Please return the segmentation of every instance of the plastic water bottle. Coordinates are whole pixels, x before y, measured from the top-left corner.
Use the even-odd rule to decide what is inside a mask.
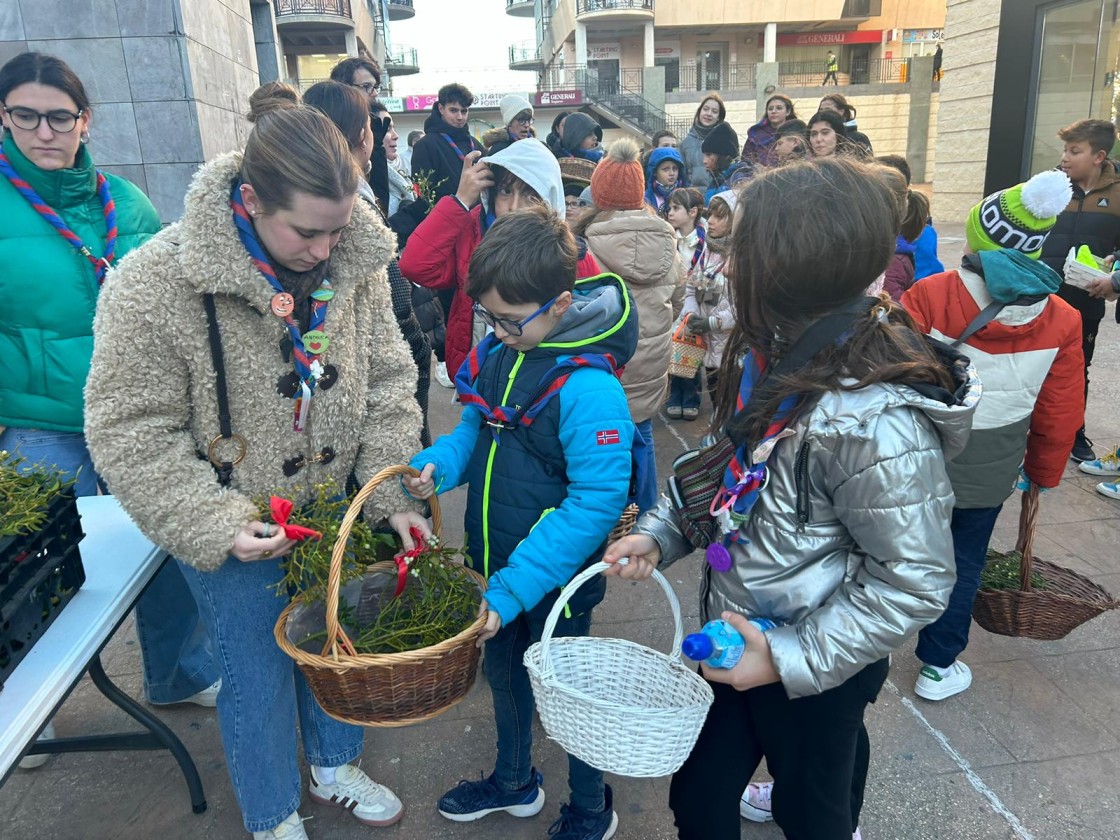
[[[704,661],[710,668],[731,669],[739,662],[745,650],[745,642],[741,634],[730,624],[724,620],[719,619],[708,622],[699,632],[688,635],[682,642],[682,654],[695,661]],[[753,618],[748,621],[762,632],[779,626],[776,622],[767,618]]]

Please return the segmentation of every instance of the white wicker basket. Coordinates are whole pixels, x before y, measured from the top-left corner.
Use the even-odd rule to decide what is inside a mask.
[[[531,645],[524,656],[541,721],[547,733],[569,753],[602,770],[628,777],[659,777],[675,773],[689,755],[697,739],[714,698],[711,688],[696,672],[682,664],[680,649],[683,633],[679,603],[670,584],[659,572],[652,573],[670,601],[675,628],[672,652],[667,655],[627,640],[586,637],[552,637],[558,619],[568,600],[583,583],[609,566],[600,562],[588,568],[565,587],[548,616],[540,642]]]
[[[1094,260],[1097,264],[1097,268],[1090,267],[1077,260],[1077,247],[1072,247],[1068,253],[1064,266],[1064,278],[1067,283],[1082,289],[1088,288],[1094,281],[1111,277],[1110,272],[1105,269],[1103,260],[1094,256]]]

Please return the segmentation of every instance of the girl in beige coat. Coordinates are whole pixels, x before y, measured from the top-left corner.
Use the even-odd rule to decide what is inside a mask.
[[[349,763],[363,752],[362,730],[327,718],[292,662],[276,645],[271,630],[286,601],[271,588],[282,578],[279,559],[293,547],[282,530],[261,521],[256,502],[274,493],[304,504],[313,485],[331,480],[342,488],[353,473],[362,482],[385,466],[404,462],[419,442],[420,412],[413,396],[417,372],[394,320],[385,268],[393,252],[392,234],[355,197],[359,170],[338,129],[319,111],[275,100],[254,103],[254,126],[244,152],[221,156],[199,171],[188,193],[184,217],[124,260],[105,285],[95,323],[95,346],[87,393],[86,431],[95,464],[122,505],[146,535],[178,559],[211,637],[223,680],[216,704],[227,764],[246,828],[257,838],[306,838],[297,810],[301,797],[295,726],[298,718],[315,802],[350,806],[354,816],[368,825],[388,825],[399,819],[403,808],[396,796]],[[228,399],[228,425],[221,422],[214,350],[210,340],[206,298],[212,300]],[[374,521],[408,503],[404,493],[392,482],[373,495],[365,511]],[[424,523],[417,512],[390,520],[409,546],[408,527]],[[293,341],[309,355],[302,371]]]
[[[591,181],[592,200],[596,210],[577,222],[575,234],[584,237],[599,266],[625,279],[639,313],[639,338],[637,348],[621,378],[636,431],[634,450],[637,473],[637,505],[643,511],[656,504],[658,492],[651,423],[666,396],[671,333],[674,318],[672,299],[682,272],[673,228],[651,211],[644,201],[645,181],[637,145],[626,137],[612,144],[603,160],[597,165]]]

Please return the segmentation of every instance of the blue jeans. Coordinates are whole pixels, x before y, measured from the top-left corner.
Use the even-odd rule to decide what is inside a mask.
[[[635,423],[635,435],[633,447],[633,455],[636,471],[636,496],[634,500],[639,508],[640,512],[644,512],[654,507],[657,503],[659,495],[652,418]]]
[[[967,647],[972,616],[973,603],[980,584],[980,574],[985,563],[988,545],[1002,505],[992,508],[964,509],[954,508],[951,521],[957,577],[947,608],[940,618],[920,631],[916,654],[923,663],[942,668],[948,668]]]
[[[145,697],[152,703],[175,703],[186,699],[211,685],[218,678],[206,633],[200,623],[194,601],[176,564],[168,561],[154,577],[136,606],[136,627],[142,655]],[[83,435],[45,430],[10,428],[0,434],[0,448],[26,459],[28,469],[33,465],[53,466],[68,475],[76,476],[75,491],[77,496],[91,496],[107,491],[95,469]]]
[[[296,728],[298,722],[307,763],[315,766],[336,767],[358,758],[363,748],[363,729],[331,719],[318,704],[296,664],[276,644],[272,628],[288,601],[273,588],[283,576],[278,558],[246,563],[230,556],[217,571],[207,572],[179,563],[218,658],[223,685],[217,699],[219,726],[229,774],[247,831],[264,831],[274,828],[300,806],[301,789]]]
[[[540,640],[547,612],[540,605],[530,613],[521,615],[485,643],[483,669],[492,691],[497,733],[497,761],[495,771],[495,782],[503,790],[518,790],[531,782],[531,751],[533,719],[535,704],[528,675],[522,660],[529,645]],[[605,808],[603,773],[569,754],[569,784],[572,804],[591,813],[601,812]],[[554,632],[554,636],[587,636],[590,629],[590,612],[569,617],[562,613]]]
[[[683,408],[699,408],[701,400],[700,386],[701,382],[701,372],[699,368],[692,379],[675,376],[669,376],[669,395],[667,404],[671,406],[679,406]]]

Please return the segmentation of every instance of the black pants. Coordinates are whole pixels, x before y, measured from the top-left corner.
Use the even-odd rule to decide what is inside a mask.
[[[868,770],[870,747],[864,720],[865,707],[875,700],[888,674],[888,659],[871,664],[839,686],[822,694],[790,700],[780,682],[743,692],[721,684],[711,684],[716,697],[693,752],[672,780],[669,798],[680,840],[740,840],[739,797],[764,756],[775,783],[772,802],[774,819],[788,840],[849,840],[858,824]]]
[[[1104,301],[1091,296],[1084,290],[1064,282],[1057,291],[1058,296],[1077,309],[1081,317],[1082,331],[1082,346],[1084,358],[1085,390],[1086,399],[1088,398],[1089,382],[1089,369],[1094,355],[1096,338],[1105,313]]]
[[[837,71],[833,70],[828,70],[823,80],[822,85],[826,86],[831,78],[834,86],[838,85]]]

